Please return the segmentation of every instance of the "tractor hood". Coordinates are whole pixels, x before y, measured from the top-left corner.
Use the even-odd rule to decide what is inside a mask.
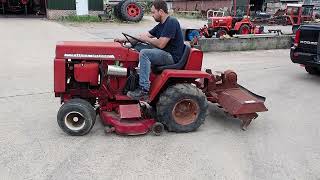
[[[120,43],[114,42],[96,42],[74,41],[61,41],[63,42],[58,42],[56,46],[56,59],[74,59],[97,60],[122,60],[126,59],[130,61],[136,61],[138,58],[138,52],[133,51],[128,48],[123,47]]]

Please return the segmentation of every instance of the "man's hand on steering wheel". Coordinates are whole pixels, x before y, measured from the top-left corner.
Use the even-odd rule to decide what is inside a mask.
[[[138,43],[147,44],[145,45],[150,45],[148,42],[144,41],[139,38],[129,35],[125,33],[122,33],[125,37],[127,39],[127,43],[128,41],[133,47]]]
[[[123,44],[124,43],[128,42],[126,39],[122,38],[116,38],[115,37],[114,42],[118,42]]]

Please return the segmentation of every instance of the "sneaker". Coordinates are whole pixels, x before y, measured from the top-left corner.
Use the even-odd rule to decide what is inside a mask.
[[[148,91],[141,88],[139,88],[133,91],[128,91],[127,96],[128,96],[133,99],[136,100],[147,100],[148,98],[148,93],[149,93]]]

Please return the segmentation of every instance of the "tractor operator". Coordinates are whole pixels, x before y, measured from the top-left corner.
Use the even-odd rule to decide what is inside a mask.
[[[133,99],[138,100],[147,99],[149,92],[150,85],[149,78],[151,69],[151,65],[160,66],[174,64],[179,61],[183,54],[184,46],[184,42],[182,33],[179,22],[176,18],[169,16],[166,2],[162,0],[155,0],[152,5],[151,11],[153,19],[157,22],[159,22],[155,27],[148,32],[140,35],[139,39],[150,44],[157,48],[147,49],[142,49],[139,54],[140,69],[139,80],[139,86],[136,90],[127,92],[127,95]],[[114,42],[125,42],[125,39],[115,39]]]

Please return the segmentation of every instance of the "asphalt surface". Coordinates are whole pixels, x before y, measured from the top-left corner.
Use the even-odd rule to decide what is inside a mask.
[[[277,50],[219,53],[205,53],[203,67],[217,70],[234,69],[238,74],[239,83],[256,93],[267,97],[266,105],[269,110],[258,117],[245,132],[239,129],[240,122],[226,115],[213,105],[209,106],[209,114],[204,125],[196,132],[184,134],[165,133],[161,136],[148,135],[131,137],[104,133],[102,124],[98,120],[92,130],[87,136],[75,137],[66,135],[57,125],[56,116],[60,103],[53,93],[53,61],[56,41],[65,40],[103,40],[115,36],[121,36],[120,31],[137,32],[152,26],[152,21],[147,21],[137,24],[122,25],[116,24],[98,24],[96,29],[94,23],[85,28],[81,25],[67,25],[39,19],[0,19],[0,53],[1,57],[0,74],[0,179],[157,179],[258,179],[275,179],[320,180],[320,123],[319,119],[320,107],[320,77],[307,74],[302,67],[291,63],[288,50]]]

